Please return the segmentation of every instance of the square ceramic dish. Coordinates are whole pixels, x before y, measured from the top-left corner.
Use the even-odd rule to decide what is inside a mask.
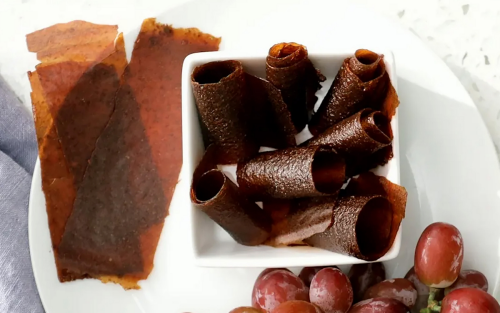
[[[181,179],[188,180],[188,184],[182,184],[186,190],[181,191],[190,212],[190,224],[185,226],[191,231],[195,265],[209,267],[282,267],[336,265],[362,263],[367,262],[356,258],[312,247],[284,247],[276,248],[262,245],[254,247],[243,246],[235,242],[225,231],[191,203],[189,188],[193,173],[204,152],[204,147],[197,115],[197,109],[191,86],[191,74],[195,67],[211,61],[230,60],[237,60],[242,62],[246,72],[259,77],[265,77],[265,63],[267,50],[258,55],[222,51],[192,54],[185,59],[182,74],[182,121],[183,143],[183,169]],[[318,100],[315,111],[326,94],[344,59],[353,55],[355,51],[332,51],[319,53],[309,52],[309,58],[313,63],[328,79],[322,84],[323,88],[317,92]],[[394,136],[393,145],[394,157],[388,164],[373,170],[379,175],[385,176],[394,183],[400,183],[398,128],[398,119],[397,114],[391,121]],[[387,70],[394,86],[397,91],[394,58],[392,52],[382,51],[375,51],[383,54]],[[401,227],[390,251],[378,261],[394,259],[399,253],[401,242]],[[225,166],[221,168],[234,183],[236,166]],[[307,138],[308,128],[296,137],[300,141]]]

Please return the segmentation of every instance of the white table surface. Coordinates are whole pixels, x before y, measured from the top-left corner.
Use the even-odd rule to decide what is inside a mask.
[[[500,157],[500,0],[377,0],[352,0],[401,23],[424,41],[436,54],[440,56],[458,77],[469,93],[479,109],[494,142]],[[37,64],[34,54],[28,53],[25,41],[25,34],[58,23],[81,19],[97,23],[118,24],[124,32],[140,24],[144,18],[155,16],[169,8],[187,2],[186,0],[51,0],[2,0],[0,4],[0,72],[27,108],[30,108],[29,92],[30,88],[26,73]]]

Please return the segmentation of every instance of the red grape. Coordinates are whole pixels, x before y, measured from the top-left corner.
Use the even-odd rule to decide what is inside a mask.
[[[318,272],[322,269],[328,267],[339,268],[336,266],[325,266],[321,267],[304,267],[299,274],[299,278],[301,278],[308,287],[309,287],[313,278],[316,274]]]
[[[290,300],[302,300],[309,301],[309,290],[302,280],[288,270],[275,270],[269,272],[261,277],[259,282],[256,286],[255,297],[256,301],[256,305],[258,305],[263,312],[270,313],[280,304]]]
[[[415,252],[415,272],[420,281],[431,287],[438,288],[445,288],[454,283],[458,276],[461,269],[463,258],[463,242],[462,237],[458,229],[452,225],[445,223],[438,222],[430,225],[424,230],[417,244]]]
[[[230,313],[262,313],[262,311],[253,307],[238,307],[229,312]]]
[[[417,290],[418,296],[428,296],[430,291],[429,292],[429,287],[421,282],[416,275],[416,274],[413,266],[407,273],[404,278],[412,282]]]
[[[467,287],[480,289],[486,292],[488,291],[488,283],[487,279],[484,274],[478,271],[472,270],[463,270],[459,275],[457,281],[445,290],[445,295],[456,289]]]
[[[386,298],[391,298],[399,301],[406,305],[407,307],[411,308],[415,305],[417,298],[417,291],[413,283],[406,279],[400,278],[386,280],[375,285],[371,287],[365,292],[364,299],[379,298],[377,297]]]
[[[348,311],[353,302],[353,291],[348,277],[337,268],[324,268],[317,273],[312,280],[309,293],[311,302],[316,305],[325,313],[344,313]]]
[[[375,298],[364,300],[355,304],[348,313],[408,313],[408,308],[404,304],[394,299],[388,298]]]
[[[475,288],[460,288],[451,292],[443,299],[441,313],[500,313],[500,306],[494,298],[483,290]]]
[[[384,263],[376,262],[377,263],[353,264],[348,274],[353,290],[355,302],[359,301],[363,299],[364,294],[368,288],[386,279],[386,275]]]
[[[316,306],[308,302],[299,300],[291,300],[293,301],[289,301],[282,303],[273,310],[272,313],[322,313],[320,309]]]
[[[257,304],[256,295],[257,286],[260,284],[262,277],[268,273],[273,272],[271,271],[282,270],[288,271],[291,272],[288,269],[284,268],[266,268],[260,273],[255,282],[254,285],[252,292],[252,297],[251,302],[253,307],[256,308],[261,309],[259,305]]]

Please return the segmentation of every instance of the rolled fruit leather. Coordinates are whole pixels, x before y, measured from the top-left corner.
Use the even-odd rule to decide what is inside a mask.
[[[328,145],[334,148],[340,155],[360,157],[369,155],[382,148],[392,143],[392,132],[390,123],[381,112],[368,109],[363,109],[357,113],[330,127],[326,131],[311,139],[307,143],[308,146],[322,145]]]
[[[242,193],[254,200],[261,200],[273,198],[286,199],[334,195],[341,189],[345,179],[345,164],[343,159],[331,148],[327,146],[312,146],[310,147],[296,147],[262,153],[245,163],[238,164],[237,175],[238,184]]]
[[[308,100],[313,106],[317,99],[315,93],[321,86],[318,82],[325,80],[323,75],[316,71],[307,57],[307,50],[303,46],[295,44],[279,44],[272,48],[268,57],[267,72],[269,81],[244,73],[241,62],[231,60],[207,63],[197,67],[192,74],[192,81],[193,91],[197,105],[205,146],[215,143],[220,149],[219,163],[225,164],[234,163],[247,159],[255,154],[259,146],[271,147],[280,149],[296,145],[295,136],[304,126],[307,121],[307,106]],[[300,115],[305,119],[299,129],[295,123],[297,107],[303,108],[305,113]],[[282,54],[291,53],[286,56]]]
[[[330,127],[322,133],[306,142],[307,146],[320,145],[328,145],[334,148],[339,154],[345,158],[347,166],[347,175],[352,176],[358,174],[362,170],[368,170],[379,165],[385,165],[392,157],[392,148],[386,149],[382,149],[391,145],[393,137],[390,122],[380,111],[374,111],[370,109],[363,109],[357,113]]]
[[[385,178],[369,172],[352,179],[347,187],[343,196],[339,198],[333,217],[333,224],[325,232],[312,236],[304,241],[312,246],[352,256],[369,261],[377,260],[388,252],[394,241],[405,213],[407,193],[404,187],[394,184]]]
[[[281,91],[285,103],[286,103],[297,132],[300,132],[305,126],[309,119],[309,111],[312,111],[317,99],[315,92],[321,88],[320,82],[327,80],[319,71],[315,69],[308,57],[308,52],[305,46],[292,42],[290,43],[279,43],[272,46],[269,51],[266,61],[266,79],[273,85]]]
[[[350,197],[340,197],[333,214],[333,222],[332,226],[322,233],[317,234],[305,240],[309,245],[320,248],[343,254],[351,255],[364,260],[375,260],[382,256],[385,249],[389,241],[390,227],[392,223],[392,207],[390,203],[386,198],[379,196],[352,196]]]
[[[387,145],[367,157],[355,158],[351,158],[347,161],[346,170],[346,174],[349,178],[371,170],[379,166],[387,164],[394,156],[393,151],[392,145]]]
[[[273,220],[271,235],[265,244],[272,246],[295,245],[304,244],[303,240],[326,230],[332,224],[333,211],[336,205],[337,199],[337,195],[332,196],[295,199],[277,199],[267,200],[263,202],[263,209],[270,214]]]
[[[213,143],[217,150],[217,164],[232,164],[247,160],[257,154],[259,146],[251,130],[250,120],[247,113],[246,103],[248,95],[246,82],[242,64],[238,61],[230,60],[226,61],[217,61],[204,64],[195,68],[191,76],[191,83],[200,119],[206,148]]]
[[[236,185],[227,178],[225,174],[216,169],[217,149],[213,146],[209,146],[205,154],[194,172],[193,177],[190,194],[192,203],[228,232],[235,241],[243,245],[252,246],[258,245],[264,242],[268,238],[271,231],[271,219],[266,212],[261,209],[255,202],[249,200],[241,193]]]
[[[247,105],[250,112],[246,112],[250,119],[252,131],[260,146],[269,147],[280,149],[296,146],[296,140],[295,136],[298,132],[293,123],[291,115],[286,104],[283,99],[282,92],[266,80],[251,75],[246,73],[245,77],[247,85],[248,95],[249,93]]]
[[[323,132],[328,128],[334,125],[364,108],[371,108],[375,110],[380,111],[390,120],[395,113],[396,108],[399,104],[399,99],[391,82],[383,60],[383,56],[365,49],[361,49],[356,51],[354,56],[345,59],[331,86],[321,104],[318,110],[313,116],[309,124],[309,130],[313,135],[317,135]]]

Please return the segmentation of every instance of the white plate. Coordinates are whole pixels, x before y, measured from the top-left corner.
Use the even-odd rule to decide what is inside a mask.
[[[189,188],[179,190],[182,195],[183,206],[189,206],[191,217],[189,227],[192,233],[193,239],[192,243],[196,265],[210,267],[274,267],[317,266],[334,264],[338,265],[360,263],[367,263],[357,258],[311,247],[286,247],[274,248],[267,246],[250,247],[238,244],[219,226],[193,205],[190,200],[190,193]],[[195,53],[187,57],[184,62],[182,74],[182,114],[183,136],[183,158],[184,170],[180,180],[191,180],[192,174],[203,155],[204,149],[196,106],[191,85],[191,74],[195,67],[212,61],[233,60],[241,61],[246,72],[259,77],[265,77],[265,63],[269,47],[253,53],[228,51],[216,52]],[[342,49],[340,46],[331,51],[309,51],[309,58],[327,79],[323,84],[323,88],[317,92],[318,99],[315,110],[317,110],[334,79],[344,59],[353,55],[354,50]],[[396,184],[400,184],[398,118],[397,113],[391,122],[394,135],[393,145],[394,157],[385,166],[376,168],[375,173],[386,177]],[[384,55],[384,59],[389,76],[397,91],[397,81],[393,53],[389,51],[375,51]],[[393,259],[399,254],[401,242],[401,227],[392,247],[379,261],[385,261]],[[236,184],[236,165],[222,166],[222,170]],[[312,136],[307,127],[296,137],[299,144],[308,139]]]
[[[354,49],[367,46],[376,50],[389,49],[394,52],[397,65],[399,95],[401,102],[399,113],[400,137],[401,183],[407,188],[409,195],[406,218],[403,222],[403,241],[399,257],[387,263],[388,275],[402,277],[412,264],[414,247],[421,231],[432,221],[446,221],[454,224],[461,230],[465,244],[464,268],[478,268],[486,274],[490,282],[490,291],[498,298],[500,294],[498,281],[499,271],[500,170],[490,138],[474,104],[459,81],[439,58],[429,51],[417,37],[392,22],[376,16],[358,7],[327,0],[306,1],[284,0],[223,0],[191,2],[167,12],[158,12],[158,21],[171,23],[178,27],[198,27],[204,31],[223,37],[221,49],[247,52],[265,49],[279,41],[295,41],[306,45],[310,51],[321,50],[334,50],[339,42]],[[116,285],[106,285],[90,280],[61,284],[57,280],[51,247],[43,196],[40,184],[40,169],[38,164],[34,173],[30,204],[29,236],[32,260],[37,285],[47,313],[166,313],[192,312],[197,313],[224,313],[237,306],[250,304],[251,288],[260,269],[212,269],[195,267],[191,259],[188,207],[181,206],[181,192],[175,194],[156,254],[155,267],[148,280],[141,283],[142,290],[126,292]],[[139,29],[137,24],[137,31],[126,34],[127,47],[131,47]],[[188,181],[182,180],[178,189],[182,189]]]

